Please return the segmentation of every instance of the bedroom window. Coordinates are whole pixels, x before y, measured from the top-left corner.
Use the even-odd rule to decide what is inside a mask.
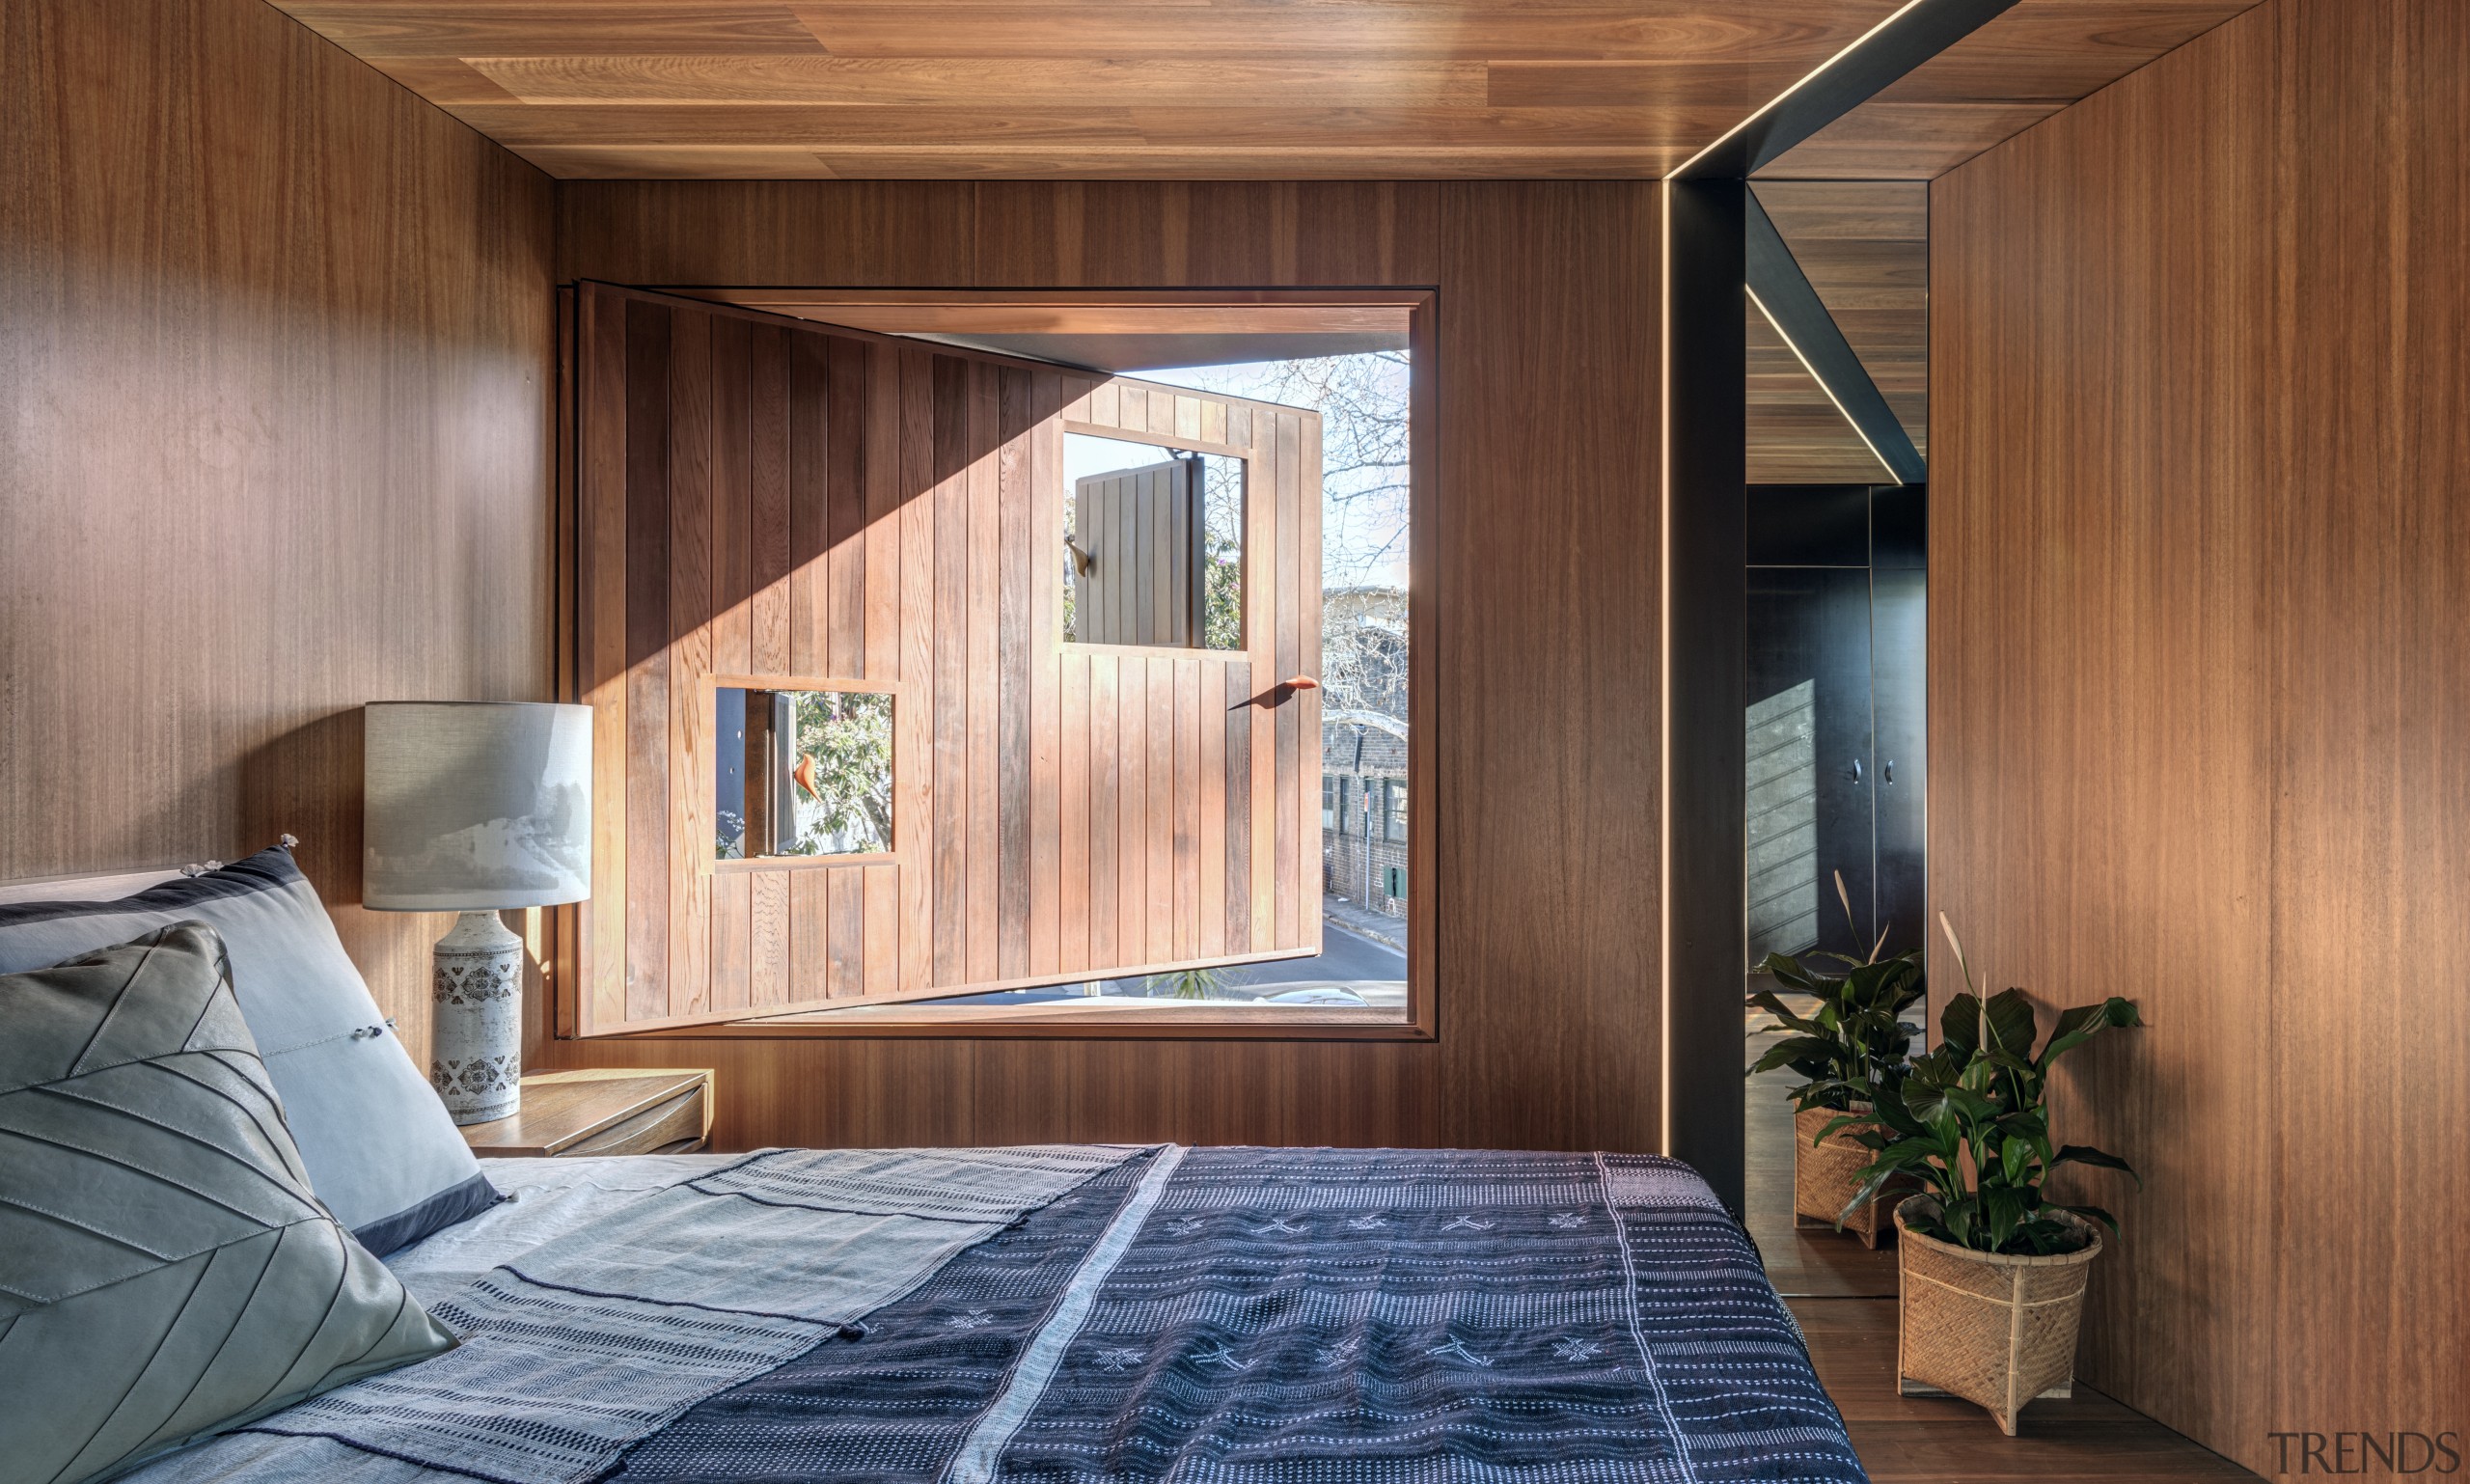
[[[696,290],[695,296],[587,284],[574,291],[576,691],[595,708],[599,893],[580,907],[560,1033],[629,1033],[739,1022],[732,1033],[1430,1036],[1434,1023],[1415,905],[1405,817],[1426,776],[1413,713],[1413,508],[1431,429],[1415,356],[1432,300],[1427,290],[1047,294]]]
[[[1065,643],[1234,651],[1245,647],[1245,496],[1248,459],[1177,446],[1065,432],[1060,629]]]
[[[714,689],[714,807],[716,860],[729,862],[885,855],[893,849],[893,698],[888,694],[825,688],[723,686]]]

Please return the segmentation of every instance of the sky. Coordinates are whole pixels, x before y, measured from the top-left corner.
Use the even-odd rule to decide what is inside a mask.
[[[1324,584],[1331,588],[1367,585],[1406,588],[1408,580],[1408,501],[1403,491],[1373,493],[1396,478],[1382,471],[1325,473]],[[1247,364],[1146,371],[1137,373],[1139,379],[1266,400],[1281,363]],[[1402,414],[1408,398],[1407,367],[1394,363],[1377,368],[1375,387],[1394,398],[1394,407]],[[1136,457],[1107,467],[1123,467],[1166,456],[1136,445]],[[1333,435],[1324,455],[1333,463],[1344,455]],[[1073,453],[1066,452],[1067,476],[1104,471],[1072,469]],[[1099,457],[1108,450],[1101,440],[1066,440],[1099,444]]]

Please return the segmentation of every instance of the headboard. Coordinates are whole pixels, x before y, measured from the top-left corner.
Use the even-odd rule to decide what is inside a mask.
[[[161,882],[221,868],[225,862],[212,860],[183,866],[135,870],[68,874],[0,882],[0,907],[19,903],[69,900],[111,901],[134,894]],[[288,831],[279,837],[280,844],[288,849],[296,849],[301,841]]]
[[[133,894],[167,880],[175,879],[188,872],[178,868],[168,867],[156,869],[63,875],[0,882],[0,906],[30,902],[68,900],[114,900]]]

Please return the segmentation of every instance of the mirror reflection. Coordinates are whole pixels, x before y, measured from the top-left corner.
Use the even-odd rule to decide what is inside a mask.
[[[716,856],[723,860],[856,855],[890,851],[892,839],[892,697],[888,694],[823,689],[760,689],[722,687],[717,690],[715,782]]]

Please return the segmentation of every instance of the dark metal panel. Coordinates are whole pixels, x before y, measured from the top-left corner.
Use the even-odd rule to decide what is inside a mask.
[[[1864,567],[1871,563],[1871,486],[1862,484],[1762,484],[1749,486],[1747,502],[1747,562],[1751,565]]]
[[[1667,188],[1666,457],[1665,564],[1667,581],[1666,881],[1666,1059],[1669,1152],[1695,1168],[1736,1213],[1743,1201],[1743,961],[1744,914],[1743,731],[1746,600],[1745,345],[1743,264],[1745,184],[1736,179],[1670,182]]]
[[[1874,492],[1872,508],[1873,564],[1880,568],[1919,569],[1927,566],[1927,485],[1917,483],[1899,486],[1879,486]]]
[[[1873,804],[1876,821],[1876,910],[1888,953],[1923,947],[1927,939],[1926,907],[1926,574],[1917,567],[1880,567],[1872,571],[1872,677],[1877,784]]]
[[[1880,796],[1873,745],[1872,575],[1863,567],[1764,567],[1748,572],[1744,748],[1747,948],[1744,970],[1768,951],[1866,954],[1877,937],[1873,893],[1875,842],[1874,800]],[[1835,889],[1839,873],[1851,902],[1850,920]]]
[[[1898,483],[1912,484],[1927,479],[1922,457],[1752,192],[1745,201],[1745,275],[1749,293]]]
[[[2017,0],[1914,0],[1680,168],[1673,179],[1746,178],[2011,7]]]

